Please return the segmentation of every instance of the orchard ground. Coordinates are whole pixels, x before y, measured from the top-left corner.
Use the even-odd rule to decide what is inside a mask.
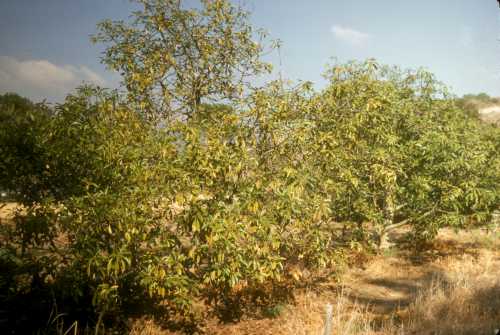
[[[281,307],[281,313],[276,318],[248,319],[229,324],[221,324],[214,320],[208,322],[205,330],[207,334],[227,335],[232,334],[274,334],[278,335],[293,334],[301,335],[323,334],[325,306],[329,303],[334,305],[333,324],[333,334],[349,335],[354,334],[440,334],[444,335],[491,334],[500,326],[500,236],[499,232],[478,229],[466,232],[458,232],[443,228],[429,250],[416,256],[411,252],[399,249],[390,249],[379,255],[371,255],[354,267],[346,270],[338,281],[327,281],[315,285],[311,283],[294,292],[294,303]],[[137,320],[130,335],[148,334],[152,335],[175,334],[162,329],[151,320]]]
[[[479,111],[480,115],[481,118],[485,121],[495,123],[499,123],[500,121],[500,104],[496,105],[494,105],[487,107],[484,108]]]
[[[345,268],[339,278],[314,282],[311,278],[300,278],[305,284],[293,291],[293,301],[288,304],[278,305],[267,318],[246,317],[237,322],[222,324],[206,310],[207,321],[203,329],[205,333],[221,335],[237,334],[322,334],[325,306],[329,303],[334,306],[333,323],[334,334],[455,334],[492,334],[500,325],[500,231],[496,229],[487,230],[483,228],[465,232],[442,229],[428,250],[417,255],[411,251],[394,247],[386,250],[377,255],[360,253],[349,268]],[[130,335],[167,335],[176,333],[164,329],[152,320],[144,318],[134,321]],[[0,217],[2,224],[9,224],[16,207],[16,203],[2,203],[0,207]],[[396,239],[403,237],[405,232],[399,229],[391,238]]]

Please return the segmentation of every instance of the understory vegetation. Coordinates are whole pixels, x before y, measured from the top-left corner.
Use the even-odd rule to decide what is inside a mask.
[[[9,306],[8,321],[0,326],[23,332],[56,332],[60,320],[102,333],[126,327],[129,316],[157,315],[167,326],[192,331],[204,321],[199,305],[208,306],[223,321],[237,320],[247,313],[246,304],[252,301],[264,315],[272,313],[306,274],[334,275],[352,252],[380,250],[387,246],[390,231],[407,226],[409,232],[402,243],[416,250],[424,249],[443,226],[461,229],[493,224],[500,202],[500,130],[467,111],[430,73],[422,70],[403,70],[371,60],[330,65],[324,74],[329,84],[317,91],[308,81],[292,86],[276,80],[261,87],[253,87],[251,77],[271,69],[260,58],[264,44],[255,42],[256,31],[247,24],[247,13],[223,0],[202,1],[201,9],[187,9],[174,0],[141,1],[143,8],[131,23],[104,21],[94,39],[108,46],[102,61],[123,75],[123,93],[85,85],[57,105],[35,104],[12,93],[0,97],[0,188],[20,207],[13,219],[1,224],[0,259],[2,306]]]

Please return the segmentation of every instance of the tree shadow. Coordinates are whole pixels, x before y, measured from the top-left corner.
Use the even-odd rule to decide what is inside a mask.
[[[435,267],[431,267],[419,276],[413,276],[406,278],[366,278],[361,281],[359,287],[349,289],[346,295],[353,303],[366,306],[371,312],[377,315],[391,315],[398,311],[411,305],[416,299],[421,290],[431,286],[433,282],[448,282],[448,279],[443,271]]]

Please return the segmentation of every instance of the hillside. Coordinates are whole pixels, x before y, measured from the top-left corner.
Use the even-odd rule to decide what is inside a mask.
[[[500,98],[496,97],[491,97],[485,93],[481,93],[476,95],[469,94],[465,95],[461,98],[457,99],[458,105],[464,110],[470,114],[474,115],[478,115],[482,120],[487,122],[498,123],[500,120]]]
[[[493,123],[500,123],[500,104],[496,104],[488,107],[483,108],[479,110],[479,114],[482,120]]]

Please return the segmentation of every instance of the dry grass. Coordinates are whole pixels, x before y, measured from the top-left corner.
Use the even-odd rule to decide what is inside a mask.
[[[323,335],[325,308],[328,303],[334,305],[332,335],[378,334],[399,335],[413,334],[466,335],[493,334],[494,329],[500,327],[500,239],[494,234],[478,231],[458,234],[445,230],[436,244],[437,249],[422,257],[422,261],[418,262],[402,254],[393,253],[375,258],[363,269],[352,269],[346,272],[340,283],[325,283],[323,287],[297,291],[294,304],[285,307],[283,312],[275,319],[244,320],[233,324],[219,324],[210,319],[204,330],[206,334],[229,335],[274,334]],[[131,334],[165,335],[170,334],[151,321],[141,321],[136,323]]]
[[[423,334],[428,333],[447,335],[468,335],[493,334],[494,328],[500,328],[500,258],[497,252],[482,251],[479,257],[465,256],[460,259],[449,258],[443,261],[441,265],[445,271],[445,275],[441,277],[436,277],[427,288],[421,291],[414,302],[408,307],[407,333]]]
[[[368,300],[361,302],[346,295],[345,291],[333,299],[326,299],[314,294],[304,296],[299,304],[291,309],[288,315],[284,316],[280,334],[321,334],[323,322],[322,316],[326,302],[334,299],[335,303],[333,334],[351,335],[358,334],[415,334],[470,335],[493,334],[495,328],[500,328],[500,258],[497,252],[482,250],[478,258],[468,255],[461,257],[447,257],[427,266],[433,271],[421,271],[424,275],[419,279],[415,278],[415,292],[407,291],[407,298],[413,300],[407,307],[402,307],[401,301],[406,300],[402,297],[401,282],[397,280],[404,268],[381,267],[385,270],[384,277],[393,276],[395,285],[385,287],[387,304],[393,303],[393,310],[380,314],[377,310],[377,298],[374,298],[372,303]],[[408,276],[415,275],[415,271]],[[432,272],[433,276],[428,276]]]
[[[368,306],[364,306],[360,304],[353,303],[342,289],[337,296],[328,297],[314,292],[308,292],[300,297],[297,305],[292,307],[282,316],[278,334],[297,334],[301,335],[316,334],[322,334],[324,328],[325,318],[324,318],[326,306],[329,302],[333,304],[333,309],[332,328],[335,334],[375,334],[371,324],[373,320]]]
[[[353,304],[348,297],[341,294],[336,297],[309,291],[299,295],[296,302],[293,306],[288,306],[280,316],[274,319],[247,320],[231,324],[208,323],[203,332],[207,334],[220,335],[238,334],[285,335],[293,334],[298,335],[323,334],[325,319],[325,310],[326,304],[333,302],[333,316],[332,323],[335,334],[380,334],[373,331],[370,324],[372,318],[366,317],[370,314],[360,305]],[[164,330],[154,322],[150,320],[139,320],[134,325],[129,335],[169,335],[174,333]]]

